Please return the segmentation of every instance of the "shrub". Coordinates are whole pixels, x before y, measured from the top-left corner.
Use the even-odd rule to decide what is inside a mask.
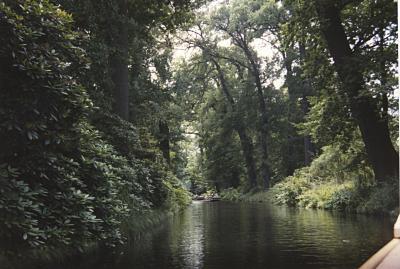
[[[75,71],[79,72],[84,64],[82,51],[77,47],[78,34],[71,30],[71,17],[47,1],[17,1],[0,2],[0,60],[1,64],[0,73],[1,82],[0,101],[0,162],[2,169],[0,184],[1,198],[0,220],[1,241],[7,249],[15,251],[17,247],[22,249],[31,247],[60,244],[69,245],[76,239],[83,240],[88,238],[92,229],[100,221],[96,217],[91,206],[93,195],[82,191],[86,186],[79,178],[78,173],[80,156],[78,151],[80,140],[79,124],[83,121],[90,109],[91,104],[84,89],[77,84],[73,77]]]
[[[365,213],[377,213],[388,212],[397,208],[399,204],[399,195],[398,197],[399,184],[397,180],[393,180],[392,182],[388,182],[381,185],[372,186],[368,189],[370,190],[364,191],[367,194],[361,198],[357,208],[357,211]]]
[[[379,205],[386,199],[386,211],[389,206],[393,207],[392,196],[382,197],[382,192],[387,194],[388,190],[375,187],[374,182],[372,169],[368,166],[365,160],[365,154],[359,133],[355,133],[354,138],[350,146],[344,148],[338,143],[323,147],[322,152],[309,166],[296,170],[294,175],[275,185],[272,189],[273,196],[278,204],[296,205],[311,208],[319,208],[341,210],[355,210],[357,209],[367,211],[366,207],[372,209],[372,204],[368,204],[366,197],[376,197]],[[366,202],[364,208],[359,206]]]
[[[165,203],[169,192],[163,182],[169,180],[168,169],[160,152],[154,138],[144,129],[138,129],[131,123],[123,120],[118,116],[107,113],[97,113],[92,120],[95,125],[101,132],[107,143],[111,144],[117,151],[120,154],[124,157],[135,172],[136,176],[135,183],[141,191],[139,193],[135,192],[145,200],[151,203],[152,207],[160,207]]]
[[[307,178],[302,177],[298,176],[293,176],[285,179],[284,181],[277,184],[272,188],[272,196],[274,201],[279,204],[284,204],[293,206],[297,204],[300,196],[301,195],[310,188],[310,184]]]
[[[180,186],[177,179],[176,180],[164,181],[164,183],[168,191],[168,194],[166,206],[173,211],[176,211],[184,208],[191,203],[191,197],[189,192]]]
[[[127,187],[133,191],[135,178],[125,159],[117,155],[113,148],[102,140],[99,133],[86,122],[92,106],[84,88],[73,79],[86,65],[83,52],[79,47],[79,34],[72,30],[72,18],[48,1],[26,1],[18,0],[0,2],[0,77],[1,81],[0,104],[0,238],[2,250],[14,253],[21,253],[25,250],[62,246],[81,247],[94,240],[113,245],[121,240],[119,227],[121,219],[127,214],[126,204],[119,199],[119,191]]]
[[[330,209],[345,210],[351,210],[351,211],[355,210],[358,205],[360,202],[360,196],[357,189],[353,185],[349,185],[343,184],[334,192],[330,198],[323,207]]]
[[[229,188],[222,191],[221,191],[220,195],[222,200],[231,201],[240,201],[242,196],[242,194],[238,189],[234,188]]]
[[[357,204],[354,186],[354,184],[344,183],[346,184],[328,183],[323,184],[315,185],[311,188],[298,197],[298,205],[303,207],[310,208],[319,208],[340,210],[351,209],[355,209],[354,205]]]

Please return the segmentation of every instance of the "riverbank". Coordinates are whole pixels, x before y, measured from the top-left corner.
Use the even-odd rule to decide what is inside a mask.
[[[223,190],[220,195],[220,196],[223,201],[240,202],[271,202],[272,200],[271,192],[267,191],[253,191],[244,193],[237,189],[232,188],[228,188],[230,189]]]
[[[239,202],[271,202],[275,204],[307,208],[333,210],[344,211],[367,214],[387,214],[397,216],[399,212],[398,201],[398,183],[394,181],[386,184],[366,186],[362,187],[352,182],[337,183],[331,182],[324,183],[310,182],[293,177],[290,177],[285,180],[275,185],[268,191],[255,191],[242,194],[239,190],[231,188],[223,191],[221,195],[222,200]]]
[[[289,177],[285,180],[275,185],[271,190],[271,196],[276,204],[284,204],[292,206],[298,206],[308,208],[315,208],[332,210],[347,211],[369,214],[386,214],[397,215],[399,209],[398,184],[395,180],[380,184],[373,184],[363,185],[359,184],[355,181],[333,182],[308,181],[304,179],[296,177]]]

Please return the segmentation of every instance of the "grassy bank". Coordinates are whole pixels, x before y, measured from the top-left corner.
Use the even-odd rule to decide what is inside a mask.
[[[379,185],[372,185],[366,186],[358,185],[357,182],[349,181],[341,183],[331,182],[311,182],[300,178],[290,177],[284,181],[275,185],[271,190],[271,197],[275,203],[308,208],[315,208],[373,214],[380,213],[393,213],[398,212],[398,184],[395,180]]]
[[[221,193],[221,198],[226,201],[245,202],[270,202],[281,205],[293,206],[307,208],[313,208],[371,214],[398,214],[399,210],[398,203],[398,182],[395,181],[380,185],[361,186],[354,182],[345,182],[341,183],[329,182],[310,182],[306,180],[294,177],[289,177],[285,180],[275,185],[267,192],[261,191],[242,193],[238,190],[232,188],[225,190]]]
[[[222,199],[233,201],[243,201],[254,202],[271,201],[276,204],[309,208],[345,211],[370,214],[380,214],[384,213],[397,214],[399,210],[399,184],[398,179],[387,180],[377,183],[373,171],[366,160],[362,142],[358,140],[350,147],[345,149],[339,145],[335,144],[323,147],[320,155],[312,161],[310,165],[296,170],[292,175],[275,184],[268,192],[251,192],[244,194],[240,190],[232,189],[225,190],[221,195]]]

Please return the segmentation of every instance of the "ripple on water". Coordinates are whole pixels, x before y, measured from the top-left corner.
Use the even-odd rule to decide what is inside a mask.
[[[135,249],[130,249],[115,267],[119,269],[143,268],[150,269],[155,268],[159,269],[182,268],[195,269],[200,268],[211,269],[278,268],[305,268],[309,269],[318,268],[355,268],[377,249],[391,238],[391,222],[381,218],[335,213],[319,210],[308,210],[274,206],[267,204],[240,204],[220,202],[216,203],[209,203],[203,202],[194,204],[181,214],[175,217],[158,233]]]

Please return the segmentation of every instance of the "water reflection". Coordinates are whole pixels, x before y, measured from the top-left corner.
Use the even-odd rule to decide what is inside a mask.
[[[297,209],[260,204],[208,203],[194,203],[188,210],[169,221],[162,230],[142,242],[138,243],[127,251],[125,255],[113,268],[123,269],[142,268],[150,269],[155,268],[186,268],[190,269],[203,268],[209,269],[262,268],[354,268],[390,239],[392,222],[388,219],[356,215],[349,215],[318,210]]]
[[[174,253],[177,256],[182,258],[182,268],[193,269],[199,268],[203,268],[204,232],[204,223],[202,220],[202,204],[197,202],[198,203],[193,204],[192,208],[181,215],[180,226],[181,232],[178,231],[179,235],[178,236],[180,242],[178,242],[178,247]]]

